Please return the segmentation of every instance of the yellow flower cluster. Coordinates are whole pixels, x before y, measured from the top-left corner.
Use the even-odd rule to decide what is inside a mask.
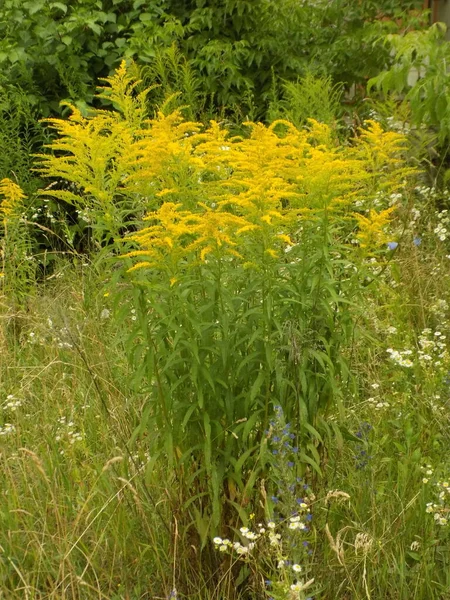
[[[8,226],[13,220],[17,220],[20,216],[22,211],[22,200],[26,197],[21,188],[15,183],[7,178],[5,178],[0,181],[0,219],[3,226],[3,240],[0,240],[0,277],[2,281],[5,276],[5,242],[8,236]]]
[[[282,247],[294,245],[301,218],[313,218],[326,209],[331,219],[355,218],[359,228],[358,238],[363,248],[374,248],[385,242],[385,228],[394,209],[390,208],[379,213],[372,209],[368,217],[353,212],[355,198],[372,196],[380,189],[400,190],[414,170],[403,167],[403,160],[397,157],[403,149],[404,140],[395,135],[379,133],[377,124],[369,123],[369,130],[363,130],[352,146],[341,147],[333,144],[331,133],[327,126],[311,120],[308,130],[298,130],[290,123],[278,121],[268,126],[258,123],[244,123],[250,130],[249,137],[232,137],[214,121],[203,133],[194,132],[181,142],[186,169],[184,179],[180,179],[175,186],[161,190],[158,195],[165,200],[160,208],[148,215],[147,219],[158,223],[128,237],[141,248],[126,255],[142,257],[134,269],[167,265],[161,255],[161,247],[170,258],[173,270],[177,261],[198,250],[201,261],[211,252],[224,252],[250,261],[244,250],[247,239],[257,240],[262,253],[277,258]],[[372,167],[375,157],[379,168],[376,188],[372,176]],[[152,156],[146,147],[146,140],[142,140],[140,147],[143,155]],[[154,166],[151,181],[162,181]],[[137,172],[134,177],[146,180],[147,176]],[[176,224],[166,218],[177,214]]]
[[[390,222],[391,215],[394,211],[396,207],[392,207],[378,212],[372,209],[369,211],[369,215],[365,216],[357,213],[353,215],[358,223],[359,229],[356,237],[360,242],[360,246],[363,248],[371,248],[380,246],[388,241],[388,237],[385,231],[386,225]]]
[[[17,214],[22,205],[22,200],[26,197],[22,190],[19,186],[9,179],[6,178],[0,181],[0,198],[2,195],[4,199],[0,199],[0,217],[2,217],[3,224],[6,224],[7,220]]]
[[[356,156],[366,164],[367,171],[371,178],[372,186],[387,192],[392,193],[403,187],[405,180],[418,171],[411,167],[406,166],[403,156],[408,146],[407,138],[403,134],[391,131],[385,132],[379,123],[370,119],[365,122],[366,127],[361,129],[355,141]]]
[[[132,268],[137,269],[145,266],[176,267],[179,259],[199,252],[200,260],[205,260],[206,256],[211,253],[224,252],[242,258],[235,249],[239,235],[246,231],[250,231],[256,227],[243,218],[221,210],[215,211],[201,203],[202,212],[195,213],[181,209],[182,205],[166,201],[157,212],[148,216],[145,220],[151,220],[156,223],[144,229],[130,237],[143,249],[128,253],[127,256],[144,258]]]
[[[268,126],[261,123],[243,123],[249,135],[235,136],[214,120],[205,128],[199,123],[185,122],[179,110],[166,114],[164,106],[152,120],[145,116],[145,90],[138,94],[136,88],[139,82],[131,77],[124,63],[115,75],[107,79],[100,96],[113,102],[116,111],[95,111],[85,117],[74,106],[69,121],[57,119],[50,120],[60,137],[49,146],[58,152],[42,156],[41,174],[64,178],[76,185],[73,191],[46,189],[43,193],[107,214],[114,205],[126,200],[136,219],[146,212],[150,225],[126,238],[138,246],[126,255],[139,258],[137,267],[173,265],[191,254],[204,261],[211,253],[227,253],[248,260],[243,249],[260,247],[261,255],[276,257],[285,246],[295,244],[301,219],[314,218],[325,211],[330,219],[356,223],[360,229],[358,236],[362,246],[370,248],[384,241],[383,231],[393,211],[371,212],[367,217],[355,213],[355,200],[372,198],[380,191],[392,192],[401,190],[415,170],[406,166],[403,156],[406,145],[406,138],[398,133],[384,132],[378,123],[370,120],[350,144],[339,146],[327,125],[310,120],[307,128],[301,129],[286,121],[277,121]]]

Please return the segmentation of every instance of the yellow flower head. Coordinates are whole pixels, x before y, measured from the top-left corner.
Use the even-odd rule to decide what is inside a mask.
[[[386,225],[391,221],[391,215],[395,209],[395,207],[391,207],[387,209],[379,212],[371,209],[368,217],[354,212],[354,216],[359,226],[359,230],[356,236],[359,241],[362,248],[367,248],[371,249],[380,246],[388,240],[385,230]]]
[[[0,214],[3,218],[5,224],[7,220],[16,215],[22,206],[22,200],[26,197],[22,190],[19,186],[9,179],[6,178],[0,181],[0,196],[3,196],[3,199],[0,199]]]

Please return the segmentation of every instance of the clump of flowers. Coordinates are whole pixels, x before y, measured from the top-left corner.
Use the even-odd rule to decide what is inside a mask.
[[[1,217],[5,226],[8,220],[17,214],[18,210],[22,207],[22,200],[26,197],[21,188],[11,180],[5,178],[0,181],[0,196],[4,196],[0,201],[0,219]]]
[[[412,350],[408,349],[402,350],[395,350],[389,347],[386,351],[389,355],[390,359],[396,364],[403,367],[411,368],[414,364],[410,358],[406,358],[413,354]]]
[[[271,473],[272,495],[267,498],[267,511],[270,516],[265,522],[259,522],[254,527],[242,526],[239,531],[239,542],[217,537],[212,541],[219,551],[229,553],[250,563],[255,562],[268,578],[266,582],[273,599],[305,600],[315,580],[308,575],[309,568],[308,564],[312,551],[309,537],[312,518],[312,503],[316,499],[308,484],[297,474],[299,450],[296,444],[296,436],[289,423],[285,422],[284,414],[281,406],[276,406],[274,416],[266,433],[268,448],[272,456]],[[255,515],[251,515],[251,522]]]
[[[0,436],[5,436],[14,432],[16,429],[14,425],[9,423],[6,423],[2,426],[0,426]]]
[[[306,593],[314,583],[314,579],[306,577],[305,568],[299,561],[292,560],[292,541],[286,532],[294,530],[303,531],[307,529],[305,522],[310,510],[306,504],[304,508],[300,508],[298,514],[277,524],[270,520],[265,523],[259,523],[252,529],[241,527],[239,531],[241,540],[232,542],[229,538],[214,537],[213,542],[218,552],[231,554],[239,560],[243,560],[250,564],[256,563],[259,570],[263,570],[266,577],[265,582],[270,591],[272,598],[289,598],[289,600],[308,600]],[[298,546],[307,552],[310,544],[304,539]]]
[[[71,446],[80,442],[83,441],[83,435],[77,429],[75,423],[71,420],[68,421],[66,417],[63,416],[58,419],[58,428],[56,433],[55,440],[59,443],[65,443]],[[60,454],[65,454],[64,448],[61,447]]]
[[[11,288],[18,290],[18,282],[20,278],[20,273],[28,270],[27,263],[30,259],[27,237],[25,227],[21,218],[24,207],[23,201],[26,197],[21,188],[15,183],[9,179],[5,178],[0,181],[0,278],[5,278],[5,281],[9,281]]]
[[[367,216],[356,213],[354,215],[357,221],[359,229],[356,238],[359,242],[362,248],[369,248],[378,247],[387,242],[388,238],[386,228],[390,221],[395,207],[390,207],[379,212],[371,208]]]
[[[22,400],[18,399],[13,395],[9,394],[6,399],[6,402],[2,405],[3,410],[8,410],[12,412],[14,412],[19,408],[22,406]]]
[[[390,219],[393,207],[378,212],[373,208],[383,203],[378,198],[400,193],[417,170],[408,166],[404,157],[408,143],[406,135],[383,130],[379,123],[369,120],[360,129],[350,145],[336,145],[329,126],[310,119],[306,128],[298,128],[288,121],[279,120],[269,124],[245,122],[248,134],[238,137],[215,121],[207,125],[185,121],[179,109],[168,115],[160,111],[154,120],[147,118],[145,107],[146,90],[136,96],[136,84],[124,61],[114,75],[106,79],[99,98],[114,100],[114,111],[94,110],[84,117],[76,106],[68,105],[72,113],[68,119],[49,119],[48,123],[59,136],[48,147],[57,152],[40,155],[42,175],[63,179],[71,184],[70,189],[58,190],[49,186],[40,194],[72,203],[82,217],[89,208],[88,218],[96,227],[118,236],[123,224],[123,212],[140,218],[145,211],[150,225],[127,238],[138,247],[126,256],[138,259],[135,268],[163,269],[160,259],[162,253],[165,263],[184,263],[186,255],[179,247],[195,251],[202,262],[219,246],[229,253],[233,250],[243,255],[244,238],[259,242],[270,257],[281,256],[286,247],[293,247],[300,219],[315,219],[325,208],[329,219],[347,223],[352,209],[361,208],[367,198],[376,199],[368,216],[353,214],[360,230],[359,237],[363,246],[384,244],[384,229]],[[167,202],[167,209],[160,208]]]
[[[447,209],[445,209],[440,212],[435,213],[438,220],[438,223],[434,230],[434,233],[440,241],[445,241],[450,235],[450,216]]]
[[[440,331],[437,330],[433,332],[430,328],[426,328],[421,333],[418,340],[419,347],[418,354],[418,358],[422,365],[436,367],[440,368],[448,360],[448,356],[446,340],[446,335]]]
[[[433,488],[433,493],[435,497],[435,501],[429,502],[426,505],[426,513],[433,515],[436,524],[442,526],[446,526],[449,524],[450,504],[450,479],[443,479],[435,481]],[[426,477],[423,478],[423,483],[427,484],[431,481],[428,479],[434,475],[431,465],[427,465],[424,469]]]

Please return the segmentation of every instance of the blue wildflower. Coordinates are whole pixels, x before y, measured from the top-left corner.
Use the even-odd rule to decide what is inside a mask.
[[[413,244],[416,246],[419,246],[421,244],[422,240],[420,237],[416,236],[415,236],[413,240]]]
[[[398,243],[396,242],[388,242],[388,244],[387,245],[389,250],[394,250],[398,247]]]

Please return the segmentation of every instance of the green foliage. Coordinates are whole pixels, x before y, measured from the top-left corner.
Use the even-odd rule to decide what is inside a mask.
[[[34,192],[43,183],[32,171],[34,164],[33,154],[40,149],[47,138],[43,126],[37,122],[38,116],[26,93],[9,83],[5,79],[0,77],[0,180],[7,177],[16,179],[28,195]]]
[[[427,20],[422,14],[424,3],[420,0],[409,0],[405,2],[399,2],[395,0],[362,0],[357,2],[346,0],[336,0],[332,2],[319,2],[319,8],[315,7],[310,11],[318,11],[320,15],[319,23],[315,22],[312,15],[311,25],[320,27],[316,33],[310,32],[314,62],[319,68],[323,66],[324,73],[331,76],[335,82],[344,82],[347,86],[354,83],[365,85],[368,79],[378,73],[385,65],[390,63],[389,51],[378,40],[383,34],[425,27]]]
[[[171,40],[171,34],[164,34],[169,25],[159,26],[162,13],[161,2],[153,1],[147,9],[142,2],[127,0],[91,0],[54,2],[50,0],[5,0],[0,8],[0,65],[5,76],[11,83],[25,90],[30,101],[39,106],[40,113],[45,116],[59,112],[59,102],[64,99],[91,101],[94,93],[97,78],[108,74],[109,70],[117,65],[124,53],[138,53],[141,45],[146,44],[151,50],[157,44],[168,44]],[[130,47],[129,38],[134,41]]]
[[[441,23],[437,23],[425,31],[416,31],[410,32],[405,35],[388,35],[385,40],[386,46],[392,49],[394,62],[391,68],[382,72],[369,82],[369,89],[376,88],[385,94],[403,97],[410,104],[412,123],[419,128],[424,125],[437,129],[439,142],[443,144],[450,137],[450,91],[448,73],[448,66],[450,59],[450,48],[445,39],[446,26]]]
[[[282,85],[282,98],[272,100],[268,112],[269,121],[279,118],[285,119],[293,123],[298,127],[305,126],[310,118],[311,118],[335,128],[342,111],[341,101],[343,92],[340,84],[333,84],[330,76],[326,77],[315,76],[312,72],[308,72],[296,82],[285,81]]]
[[[321,474],[320,459],[315,446],[317,432],[329,412],[342,405],[349,374],[342,352],[355,334],[349,305],[358,289],[357,282],[345,276],[330,258],[330,248],[338,249],[325,219],[304,227],[300,252],[290,251],[289,260],[274,261],[262,258],[258,269],[246,268],[226,259],[214,259],[183,276],[173,285],[155,273],[136,279],[136,327],[131,333],[128,349],[137,382],[144,382],[149,397],[148,412],[142,427],[153,433],[154,451],[176,469],[186,494],[177,510],[190,515],[204,547],[209,536],[216,533],[257,492],[259,479],[265,476],[268,458],[261,432],[268,428],[275,404],[282,404],[295,433],[303,467]]]
[[[175,43],[168,47],[158,48],[155,52],[155,57],[149,64],[141,68],[140,74],[146,84],[154,87],[149,98],[152,105],[170,107],[170,109],[183,108],[183,112],[191,119],[198,119],[203,115],[207,107],[207,96],[202,88],[202,84],[192,61],[187,60]]]
[[[332,2],[304,3],[291,0],[269,1],[232,0],[194,1],[182,3],[171,0],[154,0],[150,3],[139,0],[66,0],[59,2],[48,0],[5,0],[0,8],[0,65],[7,80],[23,90],[44,116],[58,112],[61,99],[91,103],[97,78],[107,76],[123,57],[132,57],[161,71],[161,55],[176,41],[199,82],[197,90],[206,98],[214,97],[215,106],[231,109],[244,102],[243,115],[253,110],[253,117],[262,117],[267,109],[273,70],[277,78],[293,82],[312,65],[335,82],[363,83],[390,59],[387,49],[372,43],[381,35],[419,21],[407,11],[419,7],[420,1],[401,3],[386,0],[382,2],[339,0]],[[179,91],[188,91],[187,102],[191,103],[193,90],[187,84],[185,75],[179,73],[172,76],[171,88],[175,83]]]

